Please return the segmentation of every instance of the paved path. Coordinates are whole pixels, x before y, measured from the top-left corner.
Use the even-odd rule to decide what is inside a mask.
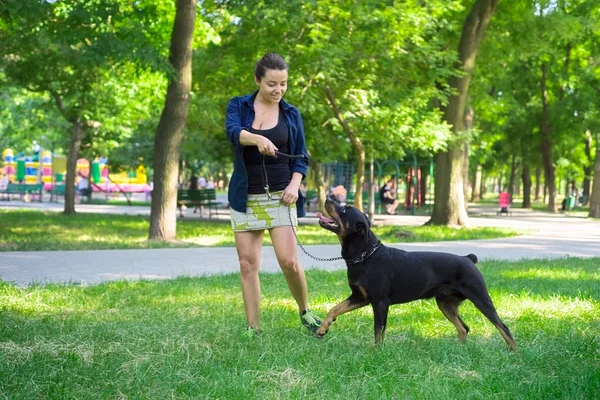
[[[179,276],[197,276],[238,272],[237,254],[234,248],[187,248],[181,249],[123,250],[15,252],[0,252],[0,279],[14,283],[19,286],[26,286],[32,283],[71,282],[90,284],[119,279],[167,279]],[[480,260],[499,259],[507,260],[560,258],[568,256],[585,257],[600,257],[600,223],[584,218],[514,209],[511,217],[496,217],[495,208],[474,207],[469,211],[475,215],[470,219],[472,226],[511,227],[531,231],[527,235],[502,239],[419,243],[402,243],[393,246],[404,249],[450,252],[460,254],[476,253]],[[77,205],[78,212],[93,212],[149,215],[149,207],[90,206]],[[391,223],[401,225],[422,225],[429,217],[415,216],[379,216],[375,223]],[[299,257],[305,269],[316,268],[330,270],[346,268],[342,261],[330,262],[314,261],[299,250]],[[316,257],[334,257],[340,254],[340,245],[312,245],[305,248]],[[263,247],[261,272],[275,272],[279,271],[272,247]],[[60,211],[62,204],[36,203],[0,202],[1,208],[30,207]],[[304,223],[318,223],[314,216],[303,219]],[[194,218],[190,210],[186,210],[186,218]],[[221,218],[228,218],[227,213],[222,213]]]

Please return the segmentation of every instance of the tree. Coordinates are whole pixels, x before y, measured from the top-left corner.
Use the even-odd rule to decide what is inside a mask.
[[[6,0],[0,12],[2,17],[0,27],[0,53],[4,55],[0,60],[0,66],[6,77],[5,85],[20,87],[32,91],[46,94],[69,125],[70,135],[67,162],[67,174],[64,213],[74,214],[74,184],[77,158],[86,134],[95,134],[100,131],[103,125],[115,120],[123,110],[122,103],[135,104],[136,72],[132,65],[148,68],[162,68],[161,59],[148,30],[141,28],[140,20],[149,17],[144,11],[149,2],[143,1],[133,3],[123,0],[64,0],[59,2]],[[124,86],[128,89],[121,91],[127,96],[116,98],[113,88]]]
[[[463,186],[464,138],[460,137],[464,127],[465,108],[471,76],[474,66],[479,46],[489,22],[498,4],[498,0],[477,0],[464,23],[458,49],[459,55],[458,67],[464,72],[461,76],[449,78],[449,86],[457,92],[450,97],[448,104],[444,108],[444,120],[451,125],[454,138],[447,151],[439,152],[436,156],[435,187],[435,201],[432,216],[428,223],[442,225],[467,225],[468,217],[466,212]]]
[[[590,198],[590,209],[589,216],[593,218],[600,218],[600,135],[597,135],[596,146],[596,152],[592,190]]]
[[[176,205],[177,181],[180,147],[186,122],[188,116],[192,75],[192,47],[196,14],[196,0],[177,0],[176,13],[172,31],[169,61],[174,69],[174,73],[170,78],[164,107],[157,130],[155,141],[153,202],[152,200],[149,239],[155,239],[168,240],[176,238]]]
[[[598,78],[594,70],[598,55],[594,18],[588,16],[598,14],[598,6],[591,1],[559,1],[553,2],[535,1],[531,2],[503,2],[490,28],[490,37],[481,48],[479,78],[484,77],[478,88],[477,110],[485,115],[486,130],[493,136],[500,132],[496,165],[514,155],[521,158],[523,186],[527,189],[530,185],[530,170],[539,171],[542,165],[549,197],[548,210],[556,211],[556,182],[562,177],[568,182],[586,178],[584,168],[591,168],[593,161],[591,143],[585,132],[594,129],[597,120],[596,105]],[[526,189],[524,193],[523,206],[528,207],[530,198]],[[489,97],[493,99],[492,108],[481,99]],[[539,187],[539,173],[536,173],[536,186]]]

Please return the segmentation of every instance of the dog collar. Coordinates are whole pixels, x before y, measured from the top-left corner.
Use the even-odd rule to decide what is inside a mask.
[[[350,265],[358,264],[358,263],[362,262],[371,256],[376,251],[380,248],[382,242],[378,242],[370,251],[366,251],[364,252],[359,256],[350,260],[347,260],[346,263]]]

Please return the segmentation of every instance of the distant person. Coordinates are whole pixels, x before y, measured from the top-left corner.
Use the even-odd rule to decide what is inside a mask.
[[[191,175],[189,189],[192,190],[197,190],[199,189],[198,182],[198,178],[193,174]]]
[[[211,179],[209,179],[206,184],[206,189],[215,189],[214,181]]]
[[[336,202],[337,201],[343,205],[347,204],[346,203],[347,197],[347,192],[346,188],[342,185],[339,185],[332,189],[331,195],[335,198]]]
[[[88,193],[88,189],[89,183],[88,179],[84,176],[80,176],[80,177],[77,184],[77,189],[79,194],[83,196],[87,195]]]
[[[200,189],[202,189],[206,188],[207,182],[205,177],[203,176],[201,176],[198,181],[198,185]]]
[[[198,179],[193,173],[190,179],[189,190],[199,190]],[[196,213],[199,209],[202,214],[202,209],[198,206],[196,206],[193,211],[193,213]]]
[[[393,176],[383,185],[379,192],[380,199],[381,203],[386,205],[386,213],[392,215],[396,214],[396,209],[399,204],[399,202],[396,197],[396,180],[394,176]]]
[[[0,180],[0,190],[5,190],[8,188],[9,180],[7,175],[3,174],[1,179]]]

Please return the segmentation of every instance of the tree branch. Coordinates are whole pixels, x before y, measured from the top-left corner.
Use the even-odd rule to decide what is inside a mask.
[[[329,103],[335,116],[338,120],[342,126],[345,132],[350,136],[354,136],[353,132],[349,125],[343,116],[340,110],[332,90],[326,83],[324,89]]]

